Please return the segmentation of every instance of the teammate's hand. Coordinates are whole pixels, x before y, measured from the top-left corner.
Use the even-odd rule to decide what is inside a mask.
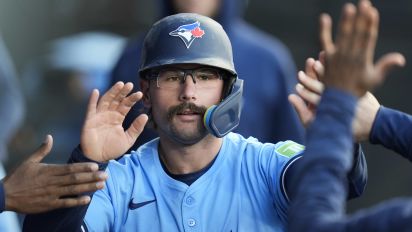
[[[97,164],[93,163],[81,163],[65,165],[57,165],[40,163],[43,158],[50,152],[53,142],[52,137],[48,135],[45,142],[26,160],[10,174],[3,179],[5,195],[6,210],[16,211],[22,213],[38,213],[58,208],[75,206],[88,204],[90,201],[90,196],[77,196],[80,194],[95,191],[104,187],[104,182],[107,178],[107,174],[98,170]]]
[[[122,125],[126,115],[134,104],[142,98],[142,93],[140,92],[129,94],[133,88],[133,83],[128,83],[118,82],[99,99],[99,91],[93,90],[90,98],[87,112],[81,135],[81,148],[85,155],[90,159],[95,161],[104,162],[117,158],[122,155],[133,145],[137,138],[143,130],[148,118],[146,114],[139,115],[125,132]]]
[[[289,101],[294,107],[303,125],[306,127],[313,121],[316,113],[316,108],[319,102],[324,89],[324,84],[320,81],[324,74],[324,67],[320,60],[316,61],[312,58],[308,58],[306,62],[305,72],[301,71],[298,74],[299,82],[296,86],[297,94],[293,94],[289,95]],[[374,121],[378,110],[379,110],[380,104],[370,92],[367,92],[364,96],[360,98],[356,110],[355,118],[352,124],[352,127],[355,140],[358,142],[364,141],[368,139]]]
[[[316,108],[319,103],[322,94],[324,89],[324,84],[320,81],[324,73],[324,66],[318,61],[316,61],[312,58],[307,58],[305,66],[305,72],[301,71],[298,72],[298,76],[299,82],[295,87],[297,94],[290,94],[288,98],[290,103],[292,104],[299,117],[301,122],[306,129],[314,119],[316,112]]]
[[[351,3],[346,4],[343,10],[337,34],[336,43],[332,42],[332,24],[330,16],[326,14],[322,14],[320,18],[320,38],[323,49],[325,52],[325,76],[322,81],[328,86],[338,88],[349,92],[358,97],[360,97],[383,81],[385,74],[392,68],[396,66],[403,66],[405,62],[404,57],[398,53],[394,53],[388,54],[381,58],[375,65],[373,61],[378,32],[379,17],[379,13],[372,5],[369,0],[360,0],[357,8]]]

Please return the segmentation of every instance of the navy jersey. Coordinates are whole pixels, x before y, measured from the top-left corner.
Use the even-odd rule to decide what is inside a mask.
[[[378,112],[373,125],[370,135],[370,139],[371,143],[376,144],[381,144],[387,148],[395,151],[403,156],[408,159],[412,161],[412,116],[399,111],[388,108],[381,106]]]

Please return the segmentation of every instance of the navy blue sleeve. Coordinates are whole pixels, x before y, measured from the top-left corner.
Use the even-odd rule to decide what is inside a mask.
[[[0,181],[0,213],[2,213],[5,209],[5,197],[4,186],[2,181]]]
[[[402,112],[391,109],[381,106],[378,112],[371,130],[370,138],[370,142],[374,144],[380,144],[387,148],[392,150],[400,154],[404,157],[411,161],[412,161],[412,116]]]
[[[351,199],[356,198],[362,195],[366,187],[367,182],[368,178],[368,172],[366,159],[361,146],[359,143],[355,143],[354,151],[353,153],[354,157],[353,161],[353,165],[351,169],[347,175],[349,192],[348,193],[348,199]]]
[[[306,151],[296,174],[292,178],[293,199],[289,212],[289,231],[293,232],[300,231],[314,231],[318,232],[327,231],[355,231],[372,231],[376,232],[383,231],[412,231],[412,213],[410,209],[412,202],[401,199],[393,202],[387,202],[377,207],[366,210],[350,216],[345,215],[345,205],[348,188],[347,173],[352,169],[353,155],[353,141],[351,129],[351,124],[355,111],[356,99],[352,96],[338,90],[326,89],[318,109],[316,119],[308,130]]]
[[[361,196],[363,193],[366,187],[368,177],[368,173],[366,159],[360,144],[356,142],[354,152],[354,162],[351,171],[347,174],[349,192],[348,193],[347,199],[353,199]],[[298,159],[285,170],[285,189],[287,196],[291,196],[296,195],[292,191],[297,189],[289,187],[292,183],[292,176],[296,174],[300,168],[299,167],[301,163],[302,159]],[[291,200],[290,197],[287,198]]]
[[[87,211],[88,205],[82,206],[67,208],[58,209],[43,213],[26,215],[23,225],[23,231],[31,231],[35,232],[40,231],[83,231],[88,229],[86,228],[81,229],[82,225],[84,227],[83,223],[83,219]],[[91,160],[85,157],[79,146],[72,152],[72,154],[68,162],[68,163],[91,162],[96,162],[99,166],[99,170],[105,170],[108,164],[109,163],[99,163]],[[94,192],[86,193],[91,197],[93,196]]]

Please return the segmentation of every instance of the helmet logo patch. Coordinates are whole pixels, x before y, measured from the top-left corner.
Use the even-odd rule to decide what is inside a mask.
[[[169,35],[179,37],[185,44],[188,50],[195,38],[202,38],[202,37],[205,33],[205,32],[200,26],[200,24],[197,20],[195,23],[183,25],[178,27],[177,29],[169,33]]]

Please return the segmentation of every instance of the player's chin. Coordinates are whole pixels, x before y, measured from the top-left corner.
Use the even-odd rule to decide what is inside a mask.
[[[187,145],[192,145],[197,143],[207,136],[208,133],[206,129],[203,125],[204,124],[199,124],[195,126],[197,127],[178,127],[172,128],[172,133],[175,140],[182,144]]]

